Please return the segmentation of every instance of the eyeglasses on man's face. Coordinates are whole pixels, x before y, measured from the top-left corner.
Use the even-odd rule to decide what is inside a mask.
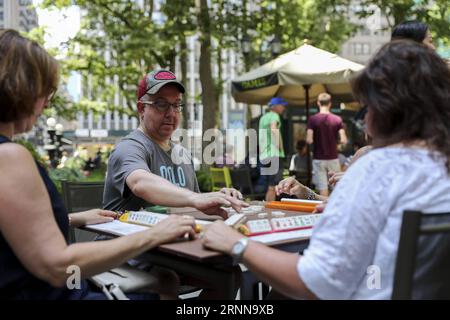
[[[168,108],[172,107],[174,111],[178,113],[182,112],[182,111],[184,107],[184,103],[179,102],[171,103],[166,100],[160,99],[162,100],[148,101],[139,101],[143,104],[146,105],[150,105],[157,109],[160,112],[165,113],[170,109]]]

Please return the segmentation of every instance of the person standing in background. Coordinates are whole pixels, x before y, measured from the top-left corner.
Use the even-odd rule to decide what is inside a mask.
[[[337,139],[339,135],[341,145],[347,144],[347,137],[343,125],[342,119],[338,116],[331,113],[331,96],[327,93],[320,93],[318,99],[319,112],[308,119],[306,143],[313,144],[313,162],[314,182],[321,196],[329,196],[328,183],[328,171],[338,172],[341,171],[337,150]]]
[[[280,97],[275,97],[270,100],[269,105],[270,111],[261,117],[259,123],[259,134],[260,160],[262,165],[261,170],[261,174],[265,179],[265,185],[267,186],[267,190],[265,198],[266,201],[272,201],[276,199],[275,186],[283,179],[283,160],[285,157],[281,132],[281,121],[280,116],[284,111],[288,104],[287,101]]]

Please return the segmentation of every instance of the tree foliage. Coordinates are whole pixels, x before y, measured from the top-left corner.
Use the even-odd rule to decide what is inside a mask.
[[[359,28],[348,19],[352,13],[354,1],[348,0],[174,0],[167,1],[146,0],[44,0],[43,7],[61,8],[76,4],[81,8],[82,16],[81,31],[67,43],[69,50],[62,64],[65,74],[75,70],[82,75],[84,87],[83,94],[84,100],[74,103],[71,109],[72,113],[78,110],[93,110],[97,113],[103,113],[106,108],[122,112],[133,113],[136,100],[136,85],[144,73],[158,66],[169,68],[182,74],[183,80],[187,82],[187,37],[198,35],[201,57],[198,70],[202,89],[201,98],[204,109],[204,129],[213,126],[217,123],[218,100],[224,83],[221,66],[225,50],[232,49],[242,57],[241,40],[245,34],[251,37],[252,50],[245,60],[246,68],[254,67],[261,58],[266,60],[271,58],[269,42],[276,35],[281,41],[283,53],[300,46],[304,39],[309,39],[311,44],[323,49],[335,52]],[[361,0],[358,13],[362,18],[371,15],[375,6],[392,18],[391,25],[411,17],[428,22],[436,36],[448,39],[450,15],[446,0]],[[67,101],[63,99],[57,112],[63,112]],[[212,71],[215,65],[219,67],[217,77]],[[186,92],[196,100],[195,92]]]
[[[267,43],[274,34],[282,40],[283,51],[287,51],[299,46],[304,38],[312,39],[313,44],[326,49],[336,51],[341,43],[355,28],[347,22],[343,14],[337,14],[339,7],[346,1],[315,0],[282,0],[270,1],[262,0],[248,1],[214,0],[210,1],[198,0],[144,1],[112,0],[45,0],[42,6],[61,8],[74,4],[78,5],[82,11],[82,23],[80,32],[68,42],[69,51],[63,65],[66,70],[77,71],[82,75],[85,85],[84,96],[92,102],[85,100],[74,104],[72,110],[85,110],[92,107],[96,112],[103,112],[105,107],[123,112],[134,112],[136,83],[145,72],[159,65],[175,70],[177,58],[186,62],[186,37],[198,34],[202,56],[199,73],[202,86],[202,102],[204,106],[207,126],[213,126],[216,118],[216,112],[223,83],[220,67],[218,77],[212,75],[213,64],[220,66],[223,51],[230,48],[239,52],[243,34],[251,33],[253,37],[253,49],[248,61],[258,61],[257,56],[267,56]],[[117,92],[124,99],[118,103],[114,97]]]
[[[393,1],[387,0],[361,0],[361,10],[358,15],[363,18],[364,18],[372,14],[375,8],[379,8],[386,19],[388,25],[391,29],[396,25],[404,21],[411,20],[417,20],[428,24],[432,33],[440,45],[449,46],[450,44],[450,6],[448,0],[397,0]]]
[[[158,65],[163,68],[173,68],[177,51],[177,45],[180,33],[178,25],[184,23],[186,32],[189,28],[189,20],[182,17],[176,5],[172,5],[173,10],[167,10],[172,14],[176,14],[176,19],[167,18],[170,22],[164,23],[163,19],[155,22],[153,16],[153,1],[142,1],[142,7],[133,1],[107,0],[78,0],[74,3],[80,7],[82,14],[81,28],[75,37],[68,42],[68,53],[63,62],[66,69],[80,73],[83,79],[83,94],[86,99],[76,104],[75,109],[81,110],[92,109],[98,113],[103,113],[107,109],[133,114],[136,98],[136,85],[141,77],[148,71]],[[60,0],[56,1],[45,1],[43,6],[60,8],[71,5],[71,1]],[[177,1],[182,4],[189,1]],[[116,93],[120,99],[115,98]]]

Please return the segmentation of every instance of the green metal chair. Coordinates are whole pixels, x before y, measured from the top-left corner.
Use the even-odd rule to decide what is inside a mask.
[[[210,174],[212,183],[212,191],[220,191],[223,187],[230,188],[232,187],[232,182],[230,173],[230,169],[228,167],[218,168],[211,167],[209,170],[210,170]]]
[[[104,182],[76,182],[62,181],[62,191],[63,201],[69,213],[84,211],[97,208],[102,208],[102,204],[104,187]],[[70,228],[69,240],[71,243],[78,242],[90,241],[95,238],[96,234],[83,230]]]
[[[63,200],[69,213],[83,211],[95,208],[101,208],[102,204],[104,188],[104,182],[75,182],[63,181],[62,186]]]

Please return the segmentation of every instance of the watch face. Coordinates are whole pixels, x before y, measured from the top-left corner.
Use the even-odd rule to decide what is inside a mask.
[[[241,239],[233,245],[231,252],[231,255],[233,259],[233,265],[237,265],[239,263],[246,248],[248,243],[248,239],[247,238],[243,238]]]
[[[240,254],[244,248],[244,246],[241,242],[237,242],[233,247],[232,252],[234,254]]]

